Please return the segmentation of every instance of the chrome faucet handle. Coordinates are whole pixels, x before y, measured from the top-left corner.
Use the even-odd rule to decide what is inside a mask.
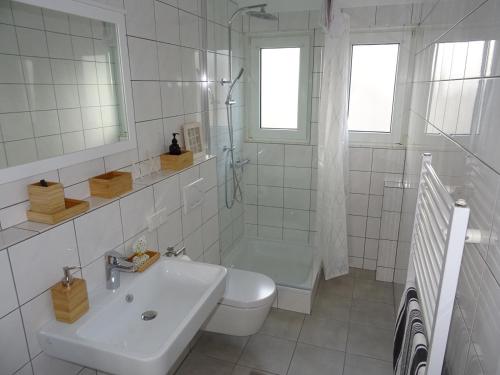
[[[164,255],[167,257],[176,257],[186,252],[186,247],[183,247],[177,250],[174,249],[174,247],[167,247],[167,250]]]
[[[109,265],[119,266],[126,267],[135,267],[135,264],[125,259],[124,255],[114,250],[110,250],[112,251],[107,251],[105,254],[106,264]]]

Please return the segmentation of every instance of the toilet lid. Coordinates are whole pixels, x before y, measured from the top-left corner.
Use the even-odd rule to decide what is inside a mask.
[[[230,268],[227,275],[225,292],[221,304],[235,307],[246,308],[259,307],[271,302],[274,300],[276,288],[274,281],[265,275],[253,272]]]

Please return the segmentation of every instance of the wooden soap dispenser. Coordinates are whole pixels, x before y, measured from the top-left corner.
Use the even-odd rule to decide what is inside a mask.
[[[56,320],[67,323],[72,323],[76,321],[88,311],[89,305],[86,284],[85,280],[73,277],[70,271],[81,268],[79,267],[63,267],[64,275],[63,279],[51,288],[51,293],[54,311]]]

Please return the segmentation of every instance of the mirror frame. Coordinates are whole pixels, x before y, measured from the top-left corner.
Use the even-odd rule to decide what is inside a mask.
[[[137,148],[130,73],[125,22],[125,10],[113,8],[90,0],[81,1],[75,0],[14,0],[29,5],[40,7],[114,24],[116,28],[118,47],[118,53],[120,61],[119,70],[124,101],[122,110],[129,137],[129,139],[112,144],[104,145],[89,149],[10,167],[0,169],[0,184],[18,180],[84,162],[125,151]]]

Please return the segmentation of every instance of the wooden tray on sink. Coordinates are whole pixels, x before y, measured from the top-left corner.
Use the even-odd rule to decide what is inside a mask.
[[[147,269],[153,264],[160,258],[160,253],[156,251],[151,250],[147,250],[146,249],[145,254],[149,255],[149,259],[141,265],[141,266],[137,268],[135,272],[143,272]],[[129,261],[130,263],[135,255],[135,253],[127,258],[128,262]]]

